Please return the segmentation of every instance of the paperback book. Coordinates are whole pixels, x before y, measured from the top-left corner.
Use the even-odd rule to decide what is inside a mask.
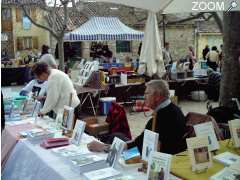
[[[233,140],[234,144],[235,147],[239,148],[240,146],[240,119],[238,119],[234,120],[228,121],[230,131],[232,140]]]
[[[83,133],[85,129],[86,123],[80,120],[77,120],[76,124],[73,131],[72,138],[71,142],[76,145],[79,145],[80,143],[81,138]]]
[[[204,137],[198,137],[188,138],[186,139],[188,150],[188,152],[192,168],[192,171],[196,172],[200,172],[206,170],[210,167],[212,166],[212,159],[208,144],[209,144],[208,139],[205,135]]]
[[[144,132],[144,136],[142,152],[142,160],[147,161],[148,161],[150,154],[153,151],[157,151],[158,144],[159,134],[149,130],[145,129]]]
[[[118,160],[120,157],[122,153],[124,148],[125,142],[120,139],[116,137],[115,137],[113,142],[109,150],[108,156],[107,157],[106,162],[109,166],[110,167],[114,167],[118,161]]]
[[[150,158],[148,162],[148,167],[147,174],[148,180],[167,180],[169,179],[170,171],[171,161],[172,155],[158,152],[152,151],[150,155]]]
[[[202,123],[194,126],[194,129],[197,137],[207,136],[209,146],[209,150],[212,151],[219,149],[219,143],[216,136],[212,122],[205,122],[207,123]]]
[[[223,153],[222,153],[213,157],[214,160],[223,164],[226,166],[230,166],[232,164],[238,162],[236,161],[240,161],[240,156],[229,152],[225,152]]]
[[[105,168],[89,172],[85,173],[84,174],[85,177],[89,180],[102,180],[110,178],[115,176],[120,175],[120,172],[111,167],[106,167],[108,168]]]
[[[210,180],[236,180],[240,179],[240,161],[238,161],[234,163],[231,166],[227,167],[226,167],[222,170],[215,174],[216,175],[211,176]]]
[[[82,173],[91,171],[107,167],[109,166],[106,163],[106,162],[105,158],[98,156],[94,154],[85,154],[84,156],[82,155],[71,157],[70,160],[74,166],[73,166],[76,171]]]
[[[62,119],[62,127],[67,130],[72,130],[73,128],[73,124],[74,112],[74,108],[73,108],[69,106],[64,106],[63,114]]]

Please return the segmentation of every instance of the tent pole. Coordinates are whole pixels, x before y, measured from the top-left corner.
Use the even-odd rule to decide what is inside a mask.
[[[166,41],[165,36],[166,35],[165,32],[165,14],[162,14],[163,18],[163,45],[165,46]]]

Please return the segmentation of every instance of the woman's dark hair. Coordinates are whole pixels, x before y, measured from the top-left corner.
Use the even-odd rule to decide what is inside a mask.
[[[49,75],[49,67],[47,63],[43,62],[37,62],[39,63],[35,63],[32,68],[31,71],[32,74],[38,76],[39,76],[44,73],[48,73]]]
[[[217,47],[215,46],[213,46],[212,49],[213,51],[217,51]]]
[[[48,50],[49,50],[49,46],[46,45],[42,45],[42,50],[41,55],[43,55],[49,53]]]

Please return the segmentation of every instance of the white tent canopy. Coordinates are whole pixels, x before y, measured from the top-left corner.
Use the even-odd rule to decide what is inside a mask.
[[[145,73],[149,76],[156,74],[160,77],[162,77],[165,72],[165,70],[162,53],[161,42],[159,33],[157,20],[156,15],[155,13],[151,12],[149,12],[147,21],[145,29],[144,42],[142,46],[140,57],[140,62],[139,73]]]
[[[135,30],[129,27],[124,24],[116,17],[92,17],[91,19],[73,31],[65,34],[64,39],[66,41],[98,41],[119,40],[142,40],[144,36],[144,33],[140,31]]]

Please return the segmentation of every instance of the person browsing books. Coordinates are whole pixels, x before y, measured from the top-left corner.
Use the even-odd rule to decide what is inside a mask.
[[[146,84],[145,97],[145,101],[146,105],[152,109],[156,114],[156,123],[155,132],[159,134],[159,142],[160,152],[171,154],[176,154],[186,149],[186,142],[184,138],[183,138],[186,132],[185,118],[182,112],[179,107],[172,103],[169,97],[169,87],[167,82],[163,80],[152,80]],[[126,144],[125,148],[129,149],[133,147],[137,146],[140,152],[142,152],[143,140],[144,134],[144,130],[136,139]],[[100,143],[96,141],[94,141],[88,144],[89,150],[94,151],[103,151],[108,149],[108,145]],[[151,118],[146,125],[145,129],[152,130],[152,123],[153,119]]]
[[[32,71],[38,80],[44,81],[48,81],[47,94],[46,100],[43,107],[40,111],[39,115],[43,115],[51,111],[52,109],[57,114],[59,110],[63,110],[65,105],[69,105],[71,94],[72,94],[72,102],[70,106],[74,108],[78,106],[80,102],[80,101],[74,88],[72,82],[68,76],[68,75],[61,71],[56,69],[51,69],[46,63],[42,62],[38,62],[32,67]]]

